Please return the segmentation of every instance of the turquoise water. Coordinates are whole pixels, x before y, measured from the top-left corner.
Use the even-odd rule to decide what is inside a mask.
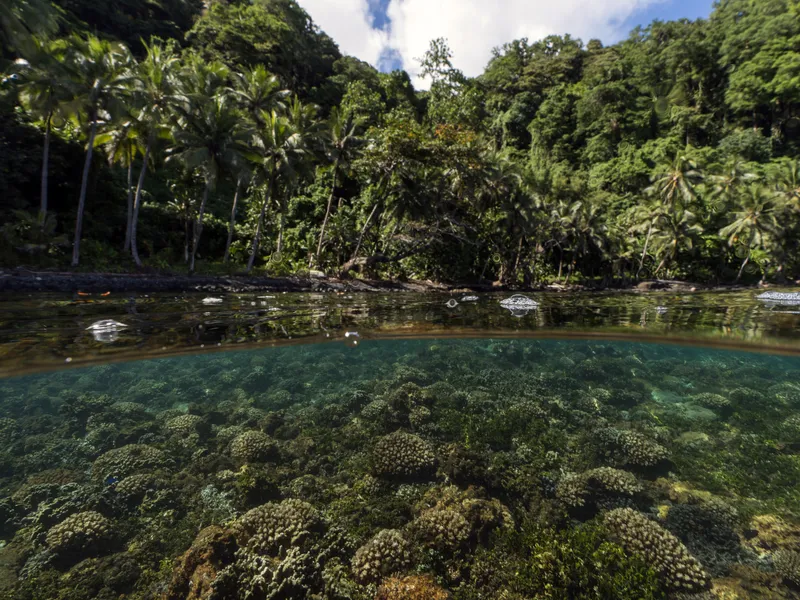
[[[0,379],[0,540],[0,591],[11,598],[320,598],[443,599],[794,597],[800,574],[800,357],[651,343],[589,340],[479,339],[372,340],[353,336],[344,341],[106,364]]]

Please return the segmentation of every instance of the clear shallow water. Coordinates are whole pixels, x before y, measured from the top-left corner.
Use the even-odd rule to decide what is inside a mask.
[[[96,341],[85,328],[100,317],[119,318],[107,305],[65,304],[54,316],[49,298],[38,313],[20,303],[15,334],[5,327],[6,373],[43,368],[49,371],[0,379],[0,594],[20,598],[448,598],[678,598],[793,598],[800,567],[800,358],[792,353],[797,332],[794,313],[760,304],[750,296],[702,296],[566,297],[539,297],[538,311],[514,316],[496,306],[494,296],[446,307],[448,297],[326,298],[289,297],[274,304],[291,315],[272,320],[240,299],[189,309],[203,298],[143,302],[114,341]],[[752,345],[755,352],[671,343],[677,340]],[[218,348],[261,345],[253,349],[152,358],[143,357]],[[53,370],[83,362],[135,356],[141,360]],[[523,339],[525,335],[555,332],[588,339]],[[590,339],[632,332],[646,342]],[[146,325],[132,333],[135,313]],[[516,339],[485,336],[488,329]],[[469,335],[476,339],[453,339],[442,334]],[[400,335],[427,339],[380,339]],[[779,346],[784,354],[762,352]]]

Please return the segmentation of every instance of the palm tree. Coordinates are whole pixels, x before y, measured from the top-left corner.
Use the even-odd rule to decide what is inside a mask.
[[[173,128],[173,145],[169,150],[168,160],[181,162],[188,170],[198,170],[202,173],[204,181],[204,191],[194,224],[192,249],[189,264],[189,271],[194,273],[196,257],[202,232],[205,211],[209,194],[216,184],[222,170],[225,166],[235,164],[249,138],[249,133],[244,120],[227,95],[219,94],[213,97],[205,99],[195,96],[176,106],[178,117]]]
[[[746,250],[746,255],[738,272],[736,279],[738,283],[751,257],[752,250],[765,247],[768,237],[776,231],[778,224],[775,212],[775,198],[774,193],[762,185],[755,183],[749,186],[740,198],[731,223],[720,230],[719,234],[727,239],[730,247],[740,243]]]
[[[98,126],[109,118],[109,111],[117,98],[125,93],[130,80],[130,69],[132,58],[127,48],[122,44],[105,40],[90,35],[85,38],[74,36],[71,41],[66,61],[75,80],[75,85],[81,89],[76,98],[77,103],[81,109],[79,115],[87,120],[88,130],[87,150],[83,171],[77,213],[73,248],[72,267],[79,265],[82,227],[89,176]]]
[[[796,159],[783,160],[771,174],[770,180],[778,194],[783,201],[784,205],[795,211],[800,211],[800,160]]]
[[[645,240],[640,258],[636,275],[637,279],[640,275],[647,257],[649,247],[653,234],[658,232],[658,223],[666,214],[664,207],[660,202],[647,202],[631,207],[628,216],[630,225],[628,229],[629,233],[637,236],[646,230]]]
[[[358,131],[363,124],[362,120],[354,117],[352,111],[344,112],[337,107],[333,108],[328,121],[327,144],[327,156],[332,162],[332,183],[325,214],[320,231],[316,253],[312,256],[309,262],[309,268],[313,267],[319,260],[324,240],[327,224],[330,217],[340,168],[347,168],[356,156],[363,141],[358,135]]]
[[[57,28],[57,13],[52,3],[47,0],[4,0],[0,5],[0,50],[6,48],[16,52],[18,56],[28,56],[37,54],[37,44],[34,36],[54,33]]]
[[[695,161],[685,155],[678,153],[673,161],[667,161],[657,166],[651,178],[651,187],[645,190],[649,193],[653,193],[659,198],[663,205],[672,210],[678,202],[687,205],[696,198],[695,185],[701,181],[703,177]]]
[[[294,127],[290,120],[273,110],[269,113],[262,113],[262,119],[265,125],[254,138],[254,149],[247,154],[253,164],[257,176],[263,186],[263,196],[247,266],[247,273],[252,270],[260,245],[267,205],[271,202],[281,180],[291,180],[294,176],[294,169],[297,163],[306,153],[303,137]]]
[[[698,222],[697,216],[692,211],[678,206],[675,210],[665,211],[659,220],[660,228],[653,232],[652,241],[655,257],[661,256],[661,260],[654,273],[656,276],[667,265],[675,261],[682,250],[691,250],[694,246],[694,239],[703,232],[703,228]]]
[[[229,222],[228,234],[223,261],[226,265],[229,261],[230,255],[230,250],[234,235],[237,210],[240,194],[243,187],[246,189],[252,179],[252,173],[248,165],[243,164],[238,167],[238,173],[236,177],[236,189],[232,205],[231,214]]]
[[[95,139],[95,146],[104,146],[108,157],[109,165],[118,164],[127,170],[127,217],[125,238],[122,252],[127,252],[131,245],[132,226],[134,202],[133,167],[136,156],[144,153],[141,133],[137,128],[134,118],[129,114],[123,119],[116,119],[106,125]]]
[[[66,45],[63,41],[54,42],[35,43],[36,57],[33,64],[23,59],[17,59],[16,65],[22,76],[20,99],[23,106],[30,115],[44,122],[45,127],[42,162],[39,219],[43,228],[48,208],[48,186],[49,154],[52,126],[68,117],[67,102],[71,97],[71,88],[67,70],[64,64]]]
[[[731,201],[743,184],[757,180],[759,176],[747,169],[747,163],[739,156],[730,157],[723,165],[712,168],[714,172],[707,179],[711,186],[711,196],[721,198],[725,201]]]
[[[165,132],[165,122],[172,108],[178,100],[175,94],[174,81],[178,59],[172,51],[157,44],[145,45],[146,55],[137,66],[134,76],[134,94],[140,105],[136,115],[137,129],[145,140],[142,163],[137,183],[130,226],[130,247],[133,259],[138,267],[142,265],[138,252],[137,239],[138,220],[144,182],[150,156],[157,138],[160,134]]]
[[[289,96],[289,91],[282,88],[280,82],[276,76],[270,74],[263,65],[257,65],[254,69],[230,73],[234,85],[227,89],[241,109],[245,111],[260,128],[264,125],[262,117],[263,113],[269,114],[273,109],[282,110],[286,108],[284,101]]]

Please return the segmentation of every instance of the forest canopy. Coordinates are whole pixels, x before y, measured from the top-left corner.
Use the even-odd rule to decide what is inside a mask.
[[[454,67],[446,39],[433,40],[419,67],[431,83],[429,91],[415,90],[406,71],[382,72],[343,53],[294,0],[183,0],[104,2],[85,0],[6,0],[0,8],[0,265],[128,271],[137,268],[215,272],[262,271],[277,275],[315,270],[332,275],[499,282],[512,285],[584,279],[608,282],[664,277],[720,282],[797,279],[800,275],[800,5],[797,0],[719,0],[708,19],[655,22],[611,46],[565,36],[513,40],[495,49],[482,75],[471,79]]]

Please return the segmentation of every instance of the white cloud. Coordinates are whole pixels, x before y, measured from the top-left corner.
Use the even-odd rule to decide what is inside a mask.
[[[299,4],[308,12],[316,24],[338,44],[342,52],[356,57],[373,65],[377,65],[382,52],[388,43],[388,33],[372,28],[368,8],[367,0],[299,0]]]
[[[367,0],[298,0],[317,24],[333,38],[344,52],[376,65],[382,51],[388,47],[398,51],[403,60],[403,66],[412,76],[418,89],[427,87],[427,83],[416,77],[418,69],[417,59],[425,53],[432,38],[445,37],[453,53],[453,64],[470,77],[481,73],[490,59],[492,48],[525,36],[533,41],[548,35],[569,33],[586,41],[592,38],[600,38],[606,43],[616,41],[628,33],[619,25],[637,11],[664,0],[392,0],[387,11],[392,25],[389,32],[372,29]]]
[[[535,41],[548,35],[569,33],[586,41],[595,37],[607,43],[619,39],[628,32],[622,31],[619,24],[635,12],[663,0],[488,0],[392,0],[389,9],[392,26],[390,44],[398,50],[403,59],[405,69],[414,77],[418,69],[417,61],[429,47],[430,39],[445,37],[453,53],[453,65],[469,76],[476,76],[482,72],[490,59],[492,48],[522,37]],[[424,85],[419,79],[415,77],[415,85]]]

